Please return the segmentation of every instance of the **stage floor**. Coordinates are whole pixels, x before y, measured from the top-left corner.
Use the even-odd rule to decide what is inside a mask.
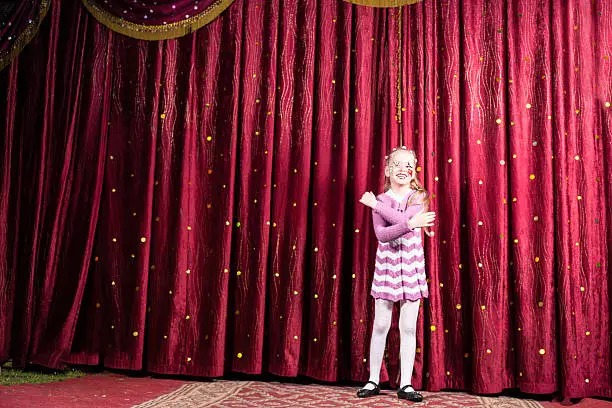
[[[425,401],[415,404],[398,400],[393,390],[384,390],[380,396],[366,399],[355,398],[356,387],[315,384],[304,384],[252,381],[192,381],[145,377],[132,377],[110,373],[103,373],[52,383],[34,385],[29,384],[0,387],[0,407],[13,408],[45,407],[52,408],[100,408],[104,407],[173,408],[218,407],[222,408],[271,407],[402,407],[409,405],[424,407],[457,408],[465,407],[478,408],[520,408],[559,407],[565,405],[558,402],[541,401],[504,397],[487,397],[458,392],[424,392]],[[612,402],[594,399],[585,399],[572,406],[583,408],[612,408]]]

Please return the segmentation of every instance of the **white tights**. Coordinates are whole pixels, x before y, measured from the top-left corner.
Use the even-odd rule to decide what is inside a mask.
[[[399,324],[400,333],[401,387],[411,384],[411,380],[414,364],[416,348],[416,327],[420,301],[407,301],[401,301]],[[385,348],[387,335],[391,324],[393,302],[386,300],[376,299],[375,304],[375,313],[372,336],[370,346],[370,381],[379,384],[380,371]],[[367,384],[365,388],[374,388],[371,384]]]

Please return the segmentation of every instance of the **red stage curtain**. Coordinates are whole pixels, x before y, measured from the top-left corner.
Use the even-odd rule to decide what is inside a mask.
[[[523,7],[520,2],[425,2],[399,9],[364,8],[332,0],[267,2],[236,1],[215,23],[179,40],[148,42],[123,37],[96,23],[81,6],[57,2],[39,37],[0,77],[2,146],[0,220],[0,357],[56,367],[64,361],[170,374],[217,376],[230,372],[306,375],[324,381],[366,380],[373,302],[369,295],[376,244],[369,211],[356,201],[365,190],[381,191],[383,156],[400,142],[417,150],[421,173],[439,215],[434,237],[426,245],[431,298],[423,304],[418,331],[415,386],[435,390],[450,388],[493,394],[511,386],[530,393],[562,392],[566,397],[612,396],[610,325],[611,169],[612,9],[604,3],[553,0]],[[398,336],[396,324],[389,335],[388,377],[397,379]]]
[[[50,0],[22,0],[18,1],[5,1],[0,4],[0,71],[10,63],[11,59],[18,55],[36,34],[49,8]]]
[[[186,35],[210,23],[235,0],[178,0],[162,1],[106,0],[83,0],[83,3],[98,21],[115,31],[134,38],[149,40],[171,39]]]

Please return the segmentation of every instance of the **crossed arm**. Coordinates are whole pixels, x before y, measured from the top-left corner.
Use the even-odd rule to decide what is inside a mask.
[[[420,211],[424,209],[421,203],[419,203],[408,206],[405,212],[401,212],[394,209],[387,204],[381,201],[377,200],[376,207],[372,210],[376,213],[380,214],[387,222],[391,224],[395,224],[403,222],[406,223],[415,215]]]
[[[423,209],[422,204],[416,204],[409,206],[405,212],[400,212],[380,201],[378,199],[376,205],[373,209],[373,217],[374,231],[379,242],[390,242],[404,235],[408,232],[412,230],[408,222],[413,216]]]

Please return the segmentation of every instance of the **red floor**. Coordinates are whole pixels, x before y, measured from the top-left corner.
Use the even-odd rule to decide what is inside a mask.
[[[127,408],[156,398],[169,393],[187,383],[187,381],[146,377],[138,378],[107,373],[94,375],[52,383],[34,385],[30,384],[0,387],[0,408],[24,408],[37,407],[60,408],[105,408],[109,407],[118,408]],[[612,402],[598,399],[584,399],[575,404],[556,402],[540,402],[546,408],[557,408],[567,406],[582,408],[612,408]]]
[[[102,374],[87,376],[58,382],[42,384],[29,384],[0,387],[0,408],[24,408],[37,407],[60,408],[109,408],[127,408],[151,400],[175,390],[187,382],[186,381],[166,379],[157,379],[148,377],[138,378],[130,377],[114,374]]]

